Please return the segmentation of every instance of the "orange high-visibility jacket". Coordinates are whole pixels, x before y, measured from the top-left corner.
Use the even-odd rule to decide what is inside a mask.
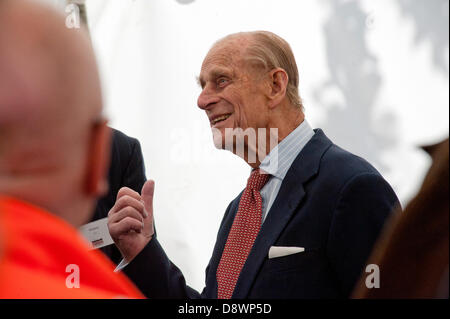
[[[98,251],[90,251],[87,243],[75,229],[63,220],[37,207],[15,199],[0,196],[0,298],[24,298],[28,299],[69,298],[145,298],[123,273],[115,273],[113,264]]]

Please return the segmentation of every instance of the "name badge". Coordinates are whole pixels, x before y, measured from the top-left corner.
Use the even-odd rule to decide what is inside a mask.
[[[114,242],[109,233],[107,225],[107,218],[103,218],[89,223],[84,225],[79,228],[79,230],[83,236],[87,239],[92,249],[97,249],[114,243]]]

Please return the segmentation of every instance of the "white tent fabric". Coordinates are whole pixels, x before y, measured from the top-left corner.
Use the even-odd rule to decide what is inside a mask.
[[[416,192],[429,165],[429,158],[416,146],[436,142],[448,135],[449,91],[448,0],[313,1],[281,0],[208,0],[186,1],[164,0],[87,0],[88,20],[101,72],[106,107],[112,126],[141,140],[148,177],[156,180],[155,215],[159,238],[167,253],[185,274],[188,284],[200,290],[204,283],[204,270],[210,257],[222,216],[228,204],[243,188],[250,170],[242,160],[225,151],[218,151],[213,146],[207,118],[195,105],[200,89],[196,83],[202,60],[212,44],[221,37],[233,32],[263,29],[273,31],[286,39],[293,47],[300,73],[300,92],[305,102],[306,116],[313,127],[320,127],[339,145],[367,159],[377,167],[394,188],[404,205]]]

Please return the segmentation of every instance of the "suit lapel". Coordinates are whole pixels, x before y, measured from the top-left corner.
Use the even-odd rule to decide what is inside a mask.
[[[332,143],[319,128],[315,134],[296,158],[287,173],[283,181],[276,199],[273,204],[259,233],[239,277],[234,291],[233,298],[241,299],[247,297],[259,270],[268,253],[269,249],[275,242],[297,209],[305,195],[303,184],[311,178],[318,172],[321,157]]]

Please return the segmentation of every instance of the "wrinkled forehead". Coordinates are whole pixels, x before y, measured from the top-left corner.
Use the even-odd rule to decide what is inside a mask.
[[[244,39],[225,39],[218,42],[210,49],[203,62],[202,65],[200,76],[204,75],[205,76],[207,72],[213,69],[220,68],[233,70],[237,70],[242,67],[242,62],[246,47]]]

